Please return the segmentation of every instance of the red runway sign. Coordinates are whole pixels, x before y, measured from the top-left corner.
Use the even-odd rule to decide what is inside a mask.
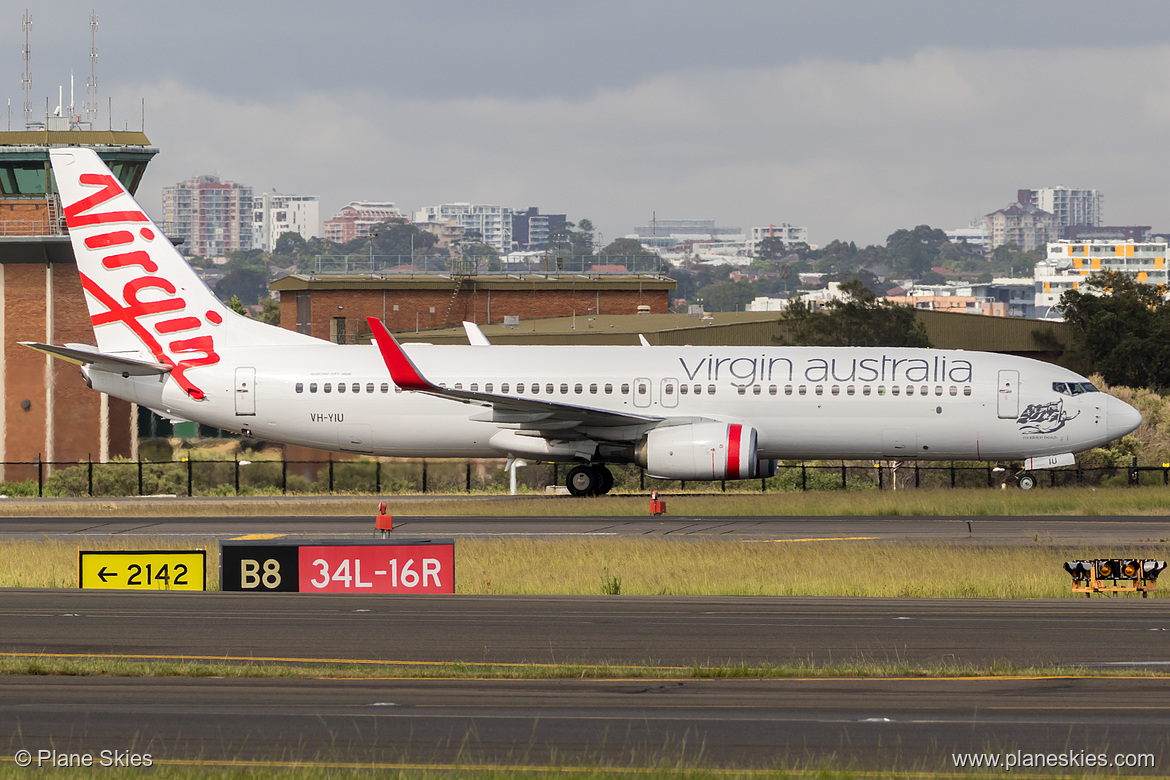
[[[299,579],[301,592],[380,593],[454,593],[453,547],[445,545],[416,546],[383,545],[365,546],[303,546],[299,548]]]

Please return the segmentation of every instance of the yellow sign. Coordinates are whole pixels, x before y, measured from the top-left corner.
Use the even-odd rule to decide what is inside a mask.
[[[78,551],[78,587],[84,589],[155,590],[205,590],[206,572],[206,551],[163,551],[153,550],[131,551]]]

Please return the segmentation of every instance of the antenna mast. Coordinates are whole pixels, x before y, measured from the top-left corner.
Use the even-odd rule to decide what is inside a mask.
[[[23,17],[23,29],[25,37],[25,42],[22,51],[22,55],[24,62],[24,72],[22,78],[22,84],[24,92],[24,113],[26,130],[31,121],[31,107],[29,101],[29,93],[31,88],[30,55],[29,34],[31,26],[31,16],[27,8]]]
[[[91,10],[90,28],[91,32],[91,42],[90,61],[91,71],[87,86],[88,99],[87,108],[88,119],[90,126],[90,130],[94,128],[97,112],[97,90],[96,67],[97,54],[96,43],[96,32],[98,25],[95,10]]]

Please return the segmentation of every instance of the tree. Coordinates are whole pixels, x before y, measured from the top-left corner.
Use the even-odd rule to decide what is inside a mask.
[[[787,337],[784,341],[790,344],[824,346],[853,346],[930,347],[931,343],[922,324],[918,322],[912,307],[882,301],[860,281],[855,279],[840,286],[844,299],[830,301],[822,311],[814,311],[810,305],[800,299],[793,300],[780,319],[780,323],[787,326]]]
[[[756,297],[756,288],[748,281],[723,281],[708,285],[698,290],[695,297],[702,302],[706,311],[737,311],[741,310]]]
[[[608,264],[624,265],[632,272],[658,272],[663,264],[661,257],[641,244],[637,239],[627,238],[620,238],[615,240],[601,250],[599,259]]]
[[[226,302],[229,309],[238,314],[249,317],[252,316],[245,306],[241,301],[238,296],[234,295]]]
[[[920,225],[911,230],[899,229],[888,237],[886,247],[893,267],[891,270],[917,278],[938,264],[938,258],[942,250],[950,242],[944,231],[925,225]]]
[[[264,298],[261,302],[261,311],[257,318],[260,321],[268,324],[280,326],[280,304],[278,299],[272,296]]]
[[[235,297],[245,305],[253,305],[269,295],[269,272],[267,267],[249,266],[240,266],[228,270],[223,277],[215,286],[214,291],[221,300],[225,300]]]
[[[1066,321],[1072,326],[1074,350],[1092,372],[1100,373],[1108,384],[1165,389],[1170,387],[1170,305],[1164,301],[1156,287],[1138,282],[1126,273],[1111,271],[1089,277],[1084,284],[1091,291],[1069,290],[1062,295],[1059,306]]]
[[[305,248],[307,243],[304,237],[300,233],[288,231],[279,236],[275,245],[274,252],[280,255],[299,255]]]

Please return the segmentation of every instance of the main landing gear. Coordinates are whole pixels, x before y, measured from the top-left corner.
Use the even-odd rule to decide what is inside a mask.
[[[1018,488],[1022,490],[1030,490],[1036,486],[1036,477],[1031,472],[1023,471],[1016,476]]]
[[[578,496],[594,496],[606,494],[612,489],[614,481],[612,473],[603,464],[591,464],[589,465],[579,465],[570,470],[566,479],[566,485],[571,495]]]

